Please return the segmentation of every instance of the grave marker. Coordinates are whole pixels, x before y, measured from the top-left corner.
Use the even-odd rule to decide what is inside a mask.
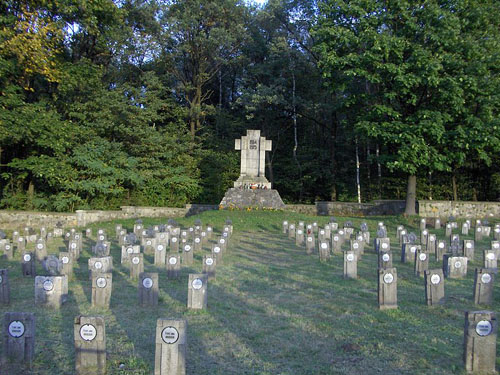
[[[33,313],[7,312],[4,315],[3,342],[4,346],[3,353],[4,359],[24,363],[31,367],[34,358],[35,350],[35,317]]]
[[[155,247],[154,256],[154,265],[158,267],[165,267],[167,249],[165,244],[163,243],[157,243]]]
[[[498,326],[496,315],[493,311],[465,311],[464,339],[464,352],[463,356],[466,370],[469,373],[480,374],[495,374],[497,330]]]
[[[144,272],[144,267],[143,254],[133,254],[130,260],[130,278],[133,279],[138,279],[140,274]]]
[[[314,234],[310,233],[312,234],[306,237],[305,245],[306,243],[306,252],[308,255],[313,254],[313,253],[315,249],[315,241]]]
[[[69,276],[68,277],[68,279],[72,277],[73,273],[73,263],[71,255],[69,252],[60,252],[59,255],[59,260],[62,266],[61,273],[63,275]]]
[[[138,290],[138,295],[139,303],[143,306],[158,306],[159,287],[158,278],[158,273],[142,273],[139,275]]]
[[[319,257],[321,262],[326,262],[330,257],[330,255],[329,242],[325,241],[321,241],[319,244]]]
[[[112,291],[112,273],[101,273],[93,272],[92,275],[92,290],[91,301],[93,307],[98,307],[109,308]]]
[[[13,246],[10,242],[6,242],[3,246],[3,251],[4,255],[7,260],[13,260],[14,254],[14,250]]]
[[[218,265],[222,265],[223,263],[223,253],[221,248],[216,244],[212,246],[212,256],[215,258],[217,266]]]
[[[183,264],[188,265],[192,265],[193,263],[193,254],[192,245],[187,243],[183,245],[182,260]]]
[[[445,303],[444,288],[444,275],[442,269],[432,269],[430,270],[424,270],[425,295],[427,306],[431,306]]]
[[[494,275],[493,270],[477,268],[475,269],[474,290],[474,294],[473,296],[475,304],[491,305],[493,301]]]
[[[203,258],[203,268],[202,272],[203,274],[207,274],[208,278],[208,280],[212,280],[215,279],[216,271],[216,258],[215,258],[211,255],[204,255]]]
[[[467,271],[467,257],[457,257],[450,254],[445,254],[443,257],[443,270],[445,277],[452,278],[462,278],[466,277]]]
[[[419,249],[415,252],[415,256],[414,271],[416,276],[423,276],[425,271],[428,270],[429,260],[429,254],[425,251]]]
[[[463,242],[464,256],[465,256],[472,261],[473,259],[474,261],[474,241],[472,240],[464,240]]]
[[[207,309],[207,284],[208,278],[206,274],[189,274],[188,291],[188,298],[187,307],[193,309]]]
[[[22,258],[22,272],[23,276],[28,276],[33,277],[36,275],[35,268],[35,260],[33,254],[33,253],[28,252],[24,252]]]
[[[40,306],[45,306],[59,309],[64,302],[66,302],[68,293],[68,280],[66,275],[62,276],[35,276],[35,305]]]
[[[181,265],[180,260],[180,255],[176,254],[168,254],[167,257],[166,267],[167,271],[167,277],[170,278],[177,278],[179,277]]]
[[[396,268],[388,268],[386,269],[378,269],[378,301],[379,309],[383,310],[386,309],[397,309],[397,273]]]
[[[392,258],[392,254],[391,250],[383,250],[381,249],[378,253],[378,268],[392,268],[393,266]]]
[[[497,273],[498,267],[498,260],[497,251],[491,250],[486,250],[483,252],[484,268],[492,269],[491,270],[491,272]]]
[[[62,263],[59,259],[58,256],[53,255],[49,255],[43,260],[42,261],[42,266],[48,275],[56,276],[61,274],[62,268]]]
[[[344,278],[348,278],[357,279],[357,259],[358,261],[357,255],[355,251],[345,251],[344,254]]]
[[[436,250],[435,255],[436,261],[440,262],[443,260],[443,256],[447,251],[447,242],[443,240],[438,240],[436,247]]]
[[[295,242],[296,246],[300,246],[299,247],[304,245],[304,233],[303,229],[299,228],[301,229],[297,229],[296,234]]]
[[[107,257],[95,257],[89,258],[88,262],[88,266],[90,278],[92,278],[93,274],[110,273],[112,273],[113,269],[113,257],[109,256]]]
[[[0,304],[9,304],[10,302],[10,287],[8,274],[8,270],[6,269],[0,269]]]
[[[183,319],[158,319],[156,327],[155,356],[155,366],[154,375],[186,375],[186,365],[187,341],[186,337],[187,327],[187,321]]]
[[[95,317],[79,316],[75,318],[74,325],[75,364],[76,375],[106,375],[106,344],[105,323],[103,317]]]

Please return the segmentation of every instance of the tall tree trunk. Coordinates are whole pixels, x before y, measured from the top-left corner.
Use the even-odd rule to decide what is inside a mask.
[[[415,210],[416,202],[416,175],[410,175],[408,178],[407,190],[406,199],[405,215],[416,215],[416,208]]]
[[[430,200],[434,199],[432,197],[433,190],[432,189],[433,184],[432,186],[432,173],[430,170],[428,174],[429,188],[429,194],[428,199]]]
[[[367,169],[366,167],[367,172],[368,190],[368,200],[374,199],[371,193],[371,170],[370,151],[370,147],[369,142],[367,142],[366,147],[366,163]],[[365,195],[365,200],[367,199]]]
[[[30,180],[28,185],[27,196],[27,207],[28,209],[32,209],[33,208],[34,192],[35,189],[34,184],[32,180]]]
[[[453,172],[452,179],[453,198],[454,201],[458,201],[457,186],[456,180],[456,176],[455,172]]]
[[[355,140],[355,144],[356,164],[356,179],[357,193],[358,203],[361,203],[361,198],[360,179],[360,168],[359,153],[358,140],[356,136]]]
[[[291,66],[292,76],[292,100],[293,114],[294,134],[294,140],[293,157],[298,169],[299,175],[299,184],[300,188],[299,197],[299,201],[302,201],[303,189],[302,176],[302,172],[300,163],[297,157],[298,141],[297,121],[296,104],[296,82],[294,70],[294,66]]]
[[[377,143],[376,148],[377,167],[378,186],[378,191],[379,199],[382,199],[381,186],[381,176],[382,178],[381,171],[381,164],[379,159],[380,153],[379,145]]]

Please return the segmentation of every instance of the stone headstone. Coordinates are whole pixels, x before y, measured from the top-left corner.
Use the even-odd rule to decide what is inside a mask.
[[[10,302],[10,286],[9,281],[8,270],[6,269],[0,269],[0,304],[9,304]]]
[[[14,256],[14,249],[13,245],[9,242],[5,242],[3,246],[3,253],[4,257],[8,260],[13,260]]]
[[[295,224],[291,223],[288,228],[288,238],[293,239],[295,238],[296,234],[296,228]]]
[[[35,317],[33,313],[11,312],[6,312],[4,315],[3,340],[3,356],[5,360],[9,360],[18,363],[22,363],[31,366],[34,358],[35,350]]]
[[[59,309],[64,302],[66,302],[68,294],[68,279],[66,275],[62,276],[35,276],[35,305],[40,306],[44,306]]]
[[[429,234],[427,238],[426,249],[427,252],[430,253],[435,253],[436,251],[436,249],[437,239],[435,234]]]
[[[476,226],[474,234],[474,240],[477,242],[481,241],[483,238],[483,227],[481,226]]]
[[[81,249],[77,240],[72,240],[68,242],[67,251],[71,254],[73,259],[76,260],[78,260],[80,256],[80,251]]]
[[[358,257],[355,251],[345,251],[344,254],[344,278],[358,279],[357,278],[357,263]]]
[[[311,235],[307,235],[305,242],[306,248],[306,253],[309,254],[309,255],[314,253],[315,247],[315,239],[314,234],[311,233]]]
[[[44,240],[40,240],[35,243],[35,255],[37,260],[40,261],[44,260],[45,257],[47,257],[47,248]]]
[[[42,267],[46,273],[46,274],[54,276],[60,275],[63,267],[61,261],[60,261],[58,256],[54,255],[48,255],[42,262]]]
[[[424,246],[427,244],[427,240],[429,233],[430,232],[426,229],[425,229],[421,231],[420,239],[420,243]]]
[[[139,253],[141,254],[133,254],[130,259],[130,278],[133,279],[138,279],[140,274],[144,272],[144,267],[143,254]]]
[[[415,262],[415,255],[417,251],[421,250],[421,246],[409,243],[405,243],[407,244],[403,244],[403,246],[401,256],[401,261],[402,263],[406,263],[411,262],[411,263]]]
[[[463,235],[467,236],[469,233],[469,227],[468,223],[464,222],[462,225],[461,230],[462,235]]]
[[[494,274],[492,270],[486,269],[476,268],[475,271],[474,288],[474,292],[473,296],[475,304],[486,305],[491,305],[493,301],[494,278]]]
[[[441,220],[438,218],[437,217],[434,221],[434,229],[438,230],[441,229]]]
[[[159,286],[158,277],[158,273],[142,273],[139,275],[138,290],[138,297],[140,305],[145,306],[158,306]]]
[[[35,264],[35,259],[33,253],[29,252],[24,252],[22,256],[21,265],[22,263],[22,272],[23,276],[26,276],[35,277],[36,273],[35,270],[36,262]]]
[[[196,252],[200,252],[202,249],[202,241],[201,237],[197,236],[195,236],[193,242],[193,251]]]
[[[390,249],[390,239],[388,238],[377,238],[373,241],[375,241],[375,252],[385,251],[389,251]]]
[[[227,242],[225,238],[221,238],[218,240],[218,244],[224,252],[227,250]]]
[[[296,231],[295,245],[300,247],[304,245],[304,230],[300,228]]]
[[[156,327],[155,356],[155,364],[154,375],[186,375],[187,331],[187,321],[183,319],[158,319]]]
[[[474,260],[475,250],[474,252],[475,246],[474,241],[472,240],[464,240],[463,243],[463,252],[464,256],[465,256],[472,261]]]
[[[60,272],[62,275],[67,275],[69,280],[72,277],[73,273],[73,261],[70,253],[68,252],[60,252],[59,255],[59,260],[62,266],[62,268]]]
[[[464,352],[463,357],[467,373],[478,374],[495,374],[497,331],[498,325],[496,315],[493,311],[465,311],[464,339]]]
[[[420,230],[422,231],[426,229],[426,219],[424,218],[420,220]]]
[[[113,269],[113,257],[109,256],[107,257],[95,257],[89,258],[88,263],[89,275],[91,279],[94,273],[95,274],[108,273],[112,273]]]
[[[318,248],[319,248],[319,258],[321,262],[326,262],[330,257],[329,241],[320,241]]]
[[[144,254],[154,254],[156,242],[156,238],[144,237],[141,241],[143,245],[143,250]]]
[[[203,268],[202,273],[207,275],[208,276],[208,280],[212,280],[215,279],[216,273],[216,258],[211,255],[204,255],[203,258]]]
[[[193,263],[193,248],[191,244],[189,243],[187,243],[183,245],[182,260],[183,264],[188,265],[192,265]]]
[[[379,309],[394,309],[398,307],[397,302],[397,273],[396,268],[389,268],[385,269],[378,269],[378,301]]]
[[[444,275],[442,269],[431,269],[424,272],[425,294],[426,302],[428,306],[431,306],[445,303],[444,286]]]
[[[384,250],[380,249],[378,253],[378,268],[392,268],[393,266],[392,258],[392,254],[391,250]]]
[[[498,256],[497,251],[491,250],[486,250],[483,252],[484,268],[491,269],[491,272],[497,273],[498,267]]]
[[[193,309],[207,309],[207,286],[208,278],[206,274],[189,274],[188,291],[188,298],[187,307]]]
[[[212,244],[212,255],[216,261],[216,264],[220,266],[221,265],[223,264],[223,258],[224,258],[222,250],[218,244],[214,244],[213,246]]]
[[[112,273],[104,273],[92,272],[92,293],[91,298],[92,306],[94,307],[109,308],[112,291]]]
[[[438,240],[437,242],[435,254],[436,261],[440,262],[443,260],[443,256],[447,251],[447,242],[443,240]]]
[[[462,278],[466,277],[467,271],[467,257],[457,257],[450,254],[445,254],[443,257],[443,270],[445,277],[452,278]]]
[[[415,254],[415,258],[414,271],[416,276],[423,276],[425,271],[428,270],[429,260],[429,253],[420,249],[418,249]]]
[[[495,240],[500,240],[500,226],[498,226],[498,223],[494,228],[493,230],[494,236],[493,236]]]
[[[130,264],[130,260],[133,255],[141,253],[140,252],[140,246],[136,245],[125,245],[127,246],[122,246],[121,251],[121,264]]]
[[[338,234],[333,234],[332,237],[332,252],[335,254],[337,254],[341,252],[341,250],[343,242],[342,236],[341,236]]]
[[[167,247],[165,243],[160,242],[155,245],[154,254],[154,265],[158,267],[163,267],[165,266],[167,250]]]
[[[105,323],[102,317],[79,316],[75,318],[74,325],[75,364],[76,375],[106,375],[106,342]]]
[[[167,257],[166,261],[167,277],[170,278],[178,278],[180,274],[181,264],[181,260],[180,255],[176,254],[168,254]]]

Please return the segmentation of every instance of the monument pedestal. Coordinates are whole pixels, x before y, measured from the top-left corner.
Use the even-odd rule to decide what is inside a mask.
[[[220,204],[224,208],[233,207],[241,209],[252,207],[276,209],[284,209],[285,205],[282,200],[277,190],[273,189],[252,189],[230,188],[226,193]]]

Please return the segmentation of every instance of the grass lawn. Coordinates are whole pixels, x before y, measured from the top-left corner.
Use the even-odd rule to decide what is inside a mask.
[[[470,263],[466,280],[445,280],[446,305],[428,308],[425,304],[423,277],[414,276],[413,265],[400,263],[400,249],[395,236],[396,225],[401,224],[418,234],[418,220],[399,217],[337,218],[340,223],[351,219],[357,229],[362,221],[367,221],[373,240],[378,221],[384,221],[390,234],[394,265],[398,272],[398,310],[379,311],[377,305],[377,261],[372,244],[368,245],[358,267],[359,280],[343,280],[343,256],[335,255],[328,263],[320,263],[318,254],[307,256],[304,248],[299,248],[281,232],[282,220],[326,223],[329,217],[312,217],[295,213],[265,212],[212,211],[193,217],[176,219],[183,227],[193,225],[195,218],[201,218],[203,225],[212,224],[219,233],[227,217],[233,220],[234,230],[223,265],[217,267],[217,279],[208,284],[208,310],[192,312],[186,308],[188,274],[202,272],[201,258],[208,248],[196,254],[193,266],[183,268],[179,280],[168,280],[164,269],[153,267],[153,256],[145,255],[145,272],[159,272],[160,286],[160,306],[152,308],[140,307],[137,302],[137,282],[129,280],[129,270],[120,264],[120,248],[114,238],[114,225],[120,222],[131,232],[134,220],[124,220],[90,225],[95,236],[97,228],[106,228],[109,237],[113,239],[111,252],[114,258],[113,291],[110,310],[91,308],[91,286],[88,276],[87,263],[93,241],[84,238],[84,250],[69,284],[69,299],[59,312],[34,306],[34,279],[21,277],[20,254],[16,253],[14,261],[0,260],[0,268],[9,268],[11,291],[11,306],[0,305],[0,314],[9,311],[34,312],[36,317],[36,353],[33,369],[29,371],[14,366],[0,370],[0,375],[35,374],[51,375],[74,374],[73,320],[76,315],[100,315],[106,321],[108,374],[153,374],[154,360],[155,325],[158,318],[185,318],[188,322],[187,373],[192,374],[412,374],[465,374],[462,358],[464,311],[488,309],[499,312],[499,286],[495,286],[495,303],[489,307],[473,305],[473,279],[475,267],[482,267],[482,250],[489,248],[490,238],[476,244],[475,260]],[[49,244],[49,254],[65,250],[61,239]],[[144,219],[144,225],[166,223],[167,219]],[[429,232],[438,234],[438,239],[444,238],[444,229]],[[439,268],[432,255],[430,268]],[[40,264],[36,273],[43,275]]]

